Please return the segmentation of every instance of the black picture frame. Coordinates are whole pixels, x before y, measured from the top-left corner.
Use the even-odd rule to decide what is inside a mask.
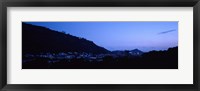
[[[200,66],[199,57],[198,58],[199,50],[199,38],[200,32],[198,32],[200,28],[199,26],[200,22],[200,0],[1,0],[0,3],[0,21],[1,19],[0,26],[1,29],[0,34],[0,67],[0,89],[4,91],[10,90],[13,91],[18,90],[22,91],[33,90],[57,90],[55,91],[62,90],[111,90],[132,91],[186,91],[193,91],[191,90],[199,91],[199,77],[200,71],[198,66]],[[194,70],[193,84],[183,84],[185,85],[177,84],[136,84],[132,85],[128,84],[85,84],[87,85],[79,84],[75,84],[77,85],[72,84],[62,85],[54,84],[48,85],[50,84],[39,84],[35,85],[27,84],[7,84],[7,7],[25,7],[23,6],[30,7],[69,7],[67,6],[74,7],[127,7],[193,7],[193,20],[194,24],[193,26],[194,30],[193,35],[193,43],[194,58],[193,62]]]

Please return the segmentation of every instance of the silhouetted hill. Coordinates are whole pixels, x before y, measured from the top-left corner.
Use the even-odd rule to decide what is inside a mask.
[[[150,60],[151,62],[151,60],[155,61],[159,61],[164,62],[162,61],[173,62],[177,62],[178,64],[178,47],[171,47],[173,48],[168,48],[168,50],[162,51],[152,51],[145,53],[142,55],[145,61],[146,60]]]
[[[141,55],[145,52],[142,52],[142,51],[138,49],[133,49],[135,50],[131,50],[129,53],[132,55]]]
[[[22,42],[23,54],[30,53],[42,53],[49,52],[53,53],[64,52],[82,52],[99,53],[108,53],[109,51],[102,47],[98,46],[94,43],[91,41],[81,38],[60,32],[49,29],[44,27],[32,25],[30,24],[22,23]]]
[[[143,54],[145,52],[142,52],[142,51],[138,49],[133,49],[135,50],[128,50],[120,51],[122,50],[112,51],[113,54],[124,56],[122,55],[128,55],[139,56]]]

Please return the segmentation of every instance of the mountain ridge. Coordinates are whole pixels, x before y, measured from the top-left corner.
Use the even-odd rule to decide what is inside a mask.
[[[33,24],[22,23],[22,43],[23,53],[29,53],[34,52],[32,53],[50,52],[71,52],[83,52],[100,53],[106,53],[111,52],[106,49],[97,45],[91,41],[90,41],[86,39],[67,34],[50,29],[45,27],[32,25]]]

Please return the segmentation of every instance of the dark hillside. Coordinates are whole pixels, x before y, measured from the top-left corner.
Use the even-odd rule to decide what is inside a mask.
[[[23,54],[30,53],[44,53],[48,52],[52,53],[65,52],[82,52],[99,53],[108,53],[109,51],[104,48],[101,47],[96,45],[96,44],[91,41],[81,38],[60,32],[54,31],[50,29],[44,27],[31,25],[31,24],[22,23],[22,42]]]

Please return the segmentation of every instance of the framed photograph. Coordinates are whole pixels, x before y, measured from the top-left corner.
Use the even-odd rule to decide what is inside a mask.
[[[118,0],[114,1],[110,0],[85,0],[81,1],[77,0],[48,0],[44,1],[38,0],[33,1],[17,0],[1,1],[1,41],[0,40],[1,48],[1,89],[4,90],[30,90],[34,89],[43,90],[53,89],[58,90],[95,90],[102,89],[131,90],[135,91],[139,90],[143,91],[160,89],[166,91],[199,90],[198,86],[199,78],[198,80],[199,69],[198,48],[199,43],[198,39],[199,33],[199,13],[200,7],[199,0],[175,0],[171,1],[159,0],[161,1],[153,0]]]

